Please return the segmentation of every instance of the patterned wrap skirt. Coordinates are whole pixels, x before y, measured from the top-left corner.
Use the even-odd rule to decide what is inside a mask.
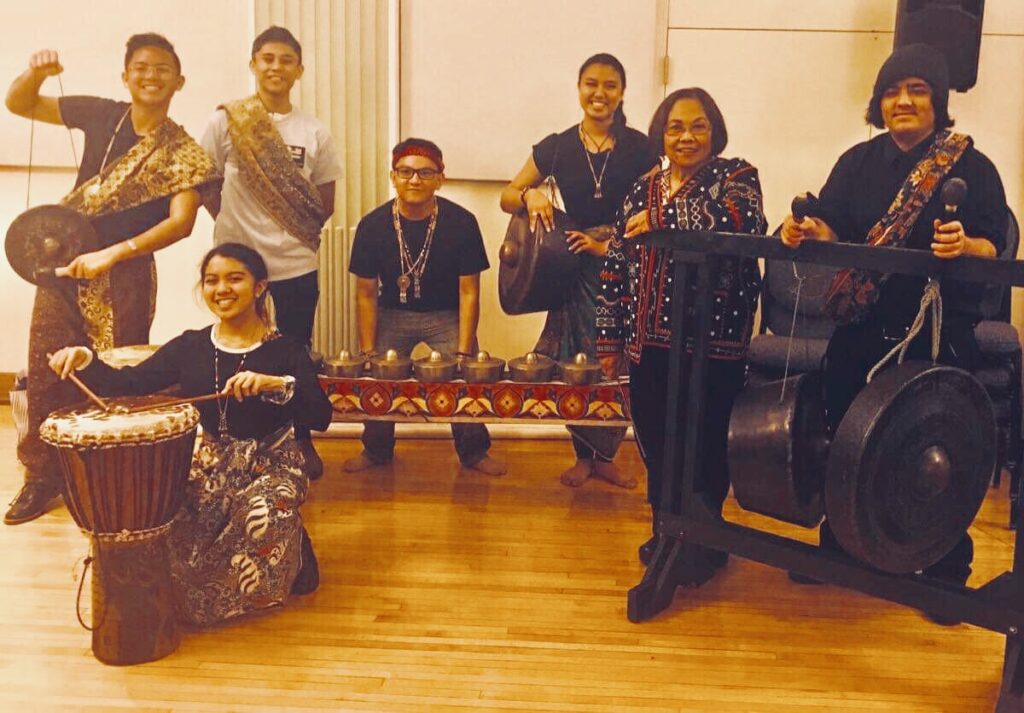
[[[193,459],[184,504],[172,524],[169,541],[172,576],[179,619],[197,625],[211,625],[238,616],[284,604],[299,570],[302,523],[299,507],[305,500],[309,482],[302,469],[303,459],[290,428],[285,433],[278,432],[262,441],[204,437]]]

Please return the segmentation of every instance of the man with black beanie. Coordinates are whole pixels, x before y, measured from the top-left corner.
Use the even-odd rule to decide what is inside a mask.
[[[897,48],[880,68],[866,113],[868,123],[888,131],[853,147],[842,155],[829,176],[811,216],[799,221],[788,215],[780,232],[783,243],[794,248],[806,239],[895,246],[930,251],[939,258],[954,259],[962,255],[995,257],[1004,249],[1008,215],[1004,190],[997,170],[966,135],[954,133],[948,111],[949,79],[944,56],[932,46],[917,44]],[[828,422],[833,433],[866,380],[867,374],[891,349],[905,339],[919,310],[926,281],[922,276],[894,275],[865,284],[848,275],[844,283],[841,270],[829,293],[829,309],[838,324],[827,348],[824,371]],[[977,309],[984,285],[946,280],[941,288],[943,314],[938,361],[971,370],[979,357],[973,329],[982,316]],[[955,548],[924,572],[929,576],[963,584],[970,574],[974,546],[967,533]],[[967,183],[968,191],[953,217],[946,214],[939,190],[947,180],[959,177]],[[910,344],[908,358],[931,359],[931,327],[927,324]],[[821,547],[836,549],[840,547],[826,521],[820,532]]]

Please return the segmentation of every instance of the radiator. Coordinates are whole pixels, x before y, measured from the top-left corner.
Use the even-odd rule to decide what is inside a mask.
[[[357,341],[355,299],[355,277],[348,272],[352,238],[355,233],[355,227],[327,226],[322,232],[320,249],[318,253],[320,298],[314,323],[313,348],[326,357],[335,357],[343,348],[353,352],[357,352]]]

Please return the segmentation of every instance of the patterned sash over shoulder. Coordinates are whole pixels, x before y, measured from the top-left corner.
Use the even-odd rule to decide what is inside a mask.
[[[922,210],[932,197],[945,177],[972,143],[971,137],[946,130],[938,133],[929,149],[907,177],[888,210],[869,232],[865,243],[870,245],[900,247],[906,242]],[[846,268],[838,271],[826,296],[825,309],[839,325],[863,322],[879,298],[881,287],[890,275],[866,269]]]
[[[327,217],[325,208],[318,190],[302,173],[257,94],[246,99],[224,104],[220,108],[227,114],[229,134],[238,157],[240,173],[246,187],[267,212],[285,231],[299,239],[315,253],[319,248],[321,228]]]

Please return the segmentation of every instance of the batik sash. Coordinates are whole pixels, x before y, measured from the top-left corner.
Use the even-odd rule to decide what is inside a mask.
[[[218,188],[221,177],[213,162],[203,148],[191,138],[183,128],[166,118],[155,130],[141,139],[107,169],[84,183],[62,199],[61,204],[90,217],[98,217],[131,209],[161,198],[194,189],[202,193]],[[115,293],[123,293],[126,285],[113,289],[111,270],[93,279],[79,281],[77,298],[87,334],[94,349],[100,352],[120,345],[115,333]],[[139,269],[150,273],[145,279],[135,280],[133,288],[146,290],[152,312],[155,302],[155,266],[151,256],[146,256],[150,266],[115,266],[116,273],[137,274]],[[122,295],[121,299],[145,299],[141,294]]]
[[[283,229],[300,240],[314,252],[319,248],[321,228],[328,217],[319,190],[303,175],[257,94],[245,99],[221,105],[228,118],[228,127],[244,184],[260,205]]]
[[[929,201],[944,178],[973,142],[969,136],[946,130],[937,134],[924,156],[909,174],[886,213],[869,231],[866,242],[870,245],[900,247],[906,242],[924,207]],[[873,270],[854,268],[844,268],[837,273],[826,295],[825,311],[840,325],[862,322],[879,298],[881,287],[892,275]]]

